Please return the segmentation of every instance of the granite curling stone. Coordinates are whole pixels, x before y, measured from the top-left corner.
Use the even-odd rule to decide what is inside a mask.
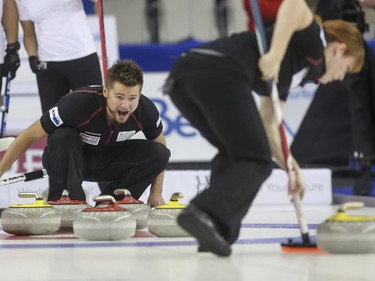
[[[3,231],[16,235],[41,235],[53,233],[60,229],[61,219],[59,212],[50,205],[46,203],[38,193],[26,192],[21,192],[17,195],[21,198],[35,198],[34,202],[30,204],[16,204],[12,205],[1,213],[1,223]]]
[[[64,190],[60,199],[55,201],[49,201],[48,203],[53,206],[53,207],[59,211],[61,218],[61,222],[60,229],[67,230],[72,230],[73,228],[73,219],[75,215],[83,210],[83,209],[91,207],[86,201],[77,200],[73,200],[69,198],[67,190]]]
[[[143,229],[147,227],[147,220],[149,212],[151,208],[149,205],[143,203],[142,201],[134,199],[131,195],[131,193],[126,189],[116,189],[113,194],[119,195],[123,195],[124,197],[123,199],[115,201],[119,206],[124,208],[131,212],[135,217],[137,226],[137,230]]]
[[[85,240],[96,241],[123,240],[132,237],[136,231],[136,221],[133,214],[125,209],[117,205],[113,196],[105,195],[94,197],[94,201],[98,203],[105,202],[109,202],[107,206],[103,207],[97,207],[87,208],[76,214],[73,220],[73,231],[76,236]]]
[[[179,199],[183,198],[183,193],[174,193],[171,197],[170,201],[166,204],[157,206],[150,211],[148,217],[147,224],[149,232],[157,236],[162,237],[190,237],[191,235],[179,226],[177,222],[177,218],[182,211],[186,208],[186,205],[179,203]]]
[[[316,237],[318,247],[330,253],[339,254],[354,254],[375,253],[375,217],[371,216],[351,216],[346,213],[347,209],[361,208],[365,205],[361,202],[349,202],[342,205],[339,209],[336,214],[326,220],[323,224],[318,225]]]

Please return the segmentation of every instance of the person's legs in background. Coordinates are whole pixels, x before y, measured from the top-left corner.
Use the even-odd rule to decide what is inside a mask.
[[[74,90],[78,88],[90,85],[103,85],[102,77],[98,55],[95,53],[88,56],[78,59],[60,63],[59,68],[60,72],[65,76],[68,82],[70,89]]]

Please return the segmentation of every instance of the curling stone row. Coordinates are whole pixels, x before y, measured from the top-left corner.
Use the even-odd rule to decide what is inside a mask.
[[[349,216],[346,212],[347,209],[361,208],[365,205],[361,202],[349,202],[342,205],[339,209],[336,214],[324,221],[322,224],[318,225],[316,237],[318,247],[330,253],[345,254],[375,253],[375,217],[371,216]]]
[[[119,189],[114,192],[118,195],[124,195],[123,199],[116,202],[112,196],[99,196],[93,199],[99,204],[95,209],[83,201],[71,200],[65,190],[60,200],[45,202],[38,193],[19,192],[20,198],[34,198],[37,200],[32,204],[16,204],[3,211],[1,218],[1,223],[4,231],[16,235],[36,235],[49,234],[55,232],[60,229],[72,229],[78,237],[88,240],[119,240],[127,238],[131,236],[136,232],[131,229],[132,222],[126,227],[128,229],[121,235],[110,232],[120,232],[124,226],[116,225],[118,220],[110,220],[119,216],[120,220],[135,220],[137,229],[148,227],[149,231],[157,236],[164,237],[185,237],[190,235],[178,225],[176,219],[186,205],[181,204],[178,200],[184,196],[180,193],[174,193],[171,198],[168,204],[158,206],[152,209],[141,201],[134,199],[126,189]],[[92,220],[100,221],[100,224],[93,225]],[[88,229],[92,233],[86,233],[84,229]],[[76,230],[74,230],[74,221],[76,221]],[[86,223],[90,227],[84,227]],[[105,233],[105,229],[110,230]]]

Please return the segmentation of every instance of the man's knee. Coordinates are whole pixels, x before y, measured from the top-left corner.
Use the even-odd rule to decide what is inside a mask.
[[[77,157],[81,154],[82,148],[82,143],[78,131],[72,128],[59,128],[52,133],[48,138],[48,143],[44,150],[42,158],[43,166],[48,169],[59,166],[63,163],[68,159],[72,159],[72,157]]]
[[[171,153],[169,149],[165,146],[164,145],[159,143],[155,143],[155,156],[156,162],[161,163],[159,164],[165,166],[168,164]]]
[[[57,145],[63,147],[70,147],[75,144],[81,144],[81,140],[79,134],[79,133],[76,129],[68,127],[64,128],[59,128],[54,131],[48,138],[48,145],[56,146]]]

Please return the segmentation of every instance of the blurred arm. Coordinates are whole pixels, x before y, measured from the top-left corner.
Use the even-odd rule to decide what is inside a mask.
[[[16,43],[18,40],[18,12],[15,0],[3,0],[3,6],[2,25],[3,25],[6,38],[8,44]]]
[[[0,176],[2,176],[6,171],[10,169],[11,165],[24,154],[29,147],[36,141],[48,135],[44,130],[41,125],[40,120],[38,120],[21,133],[12,143],[8,149],[5,153],[0,162]]]
[[[309,26],[313,20],[313,14],[304,0],[284,0],[281,4],[276,19],[275,26],[269,50],[264,56],[262,56],[259,62],[259,66],[265,80],[272,79],[278,80],[278,76],[280,65],[284,56],[291,38],[294,32],[305,28]]]
[[[26,51],[29,57],[32,56],[38,56],[38,47],[34,23],[31,21],[21,21],[21,25],[23,29],[24,37],[24,43]]]
[[[260,114],[262,121],[264,127],[266,132],[270,147],[273,158],[279,167],[287,171],[286,163],[282,150],[281,139],[279,129],[279,124],[277,124],[274,114],[273,106],[272,101],[270,97],[261,96],[260,110]],[[299,194],[302,199],[304,195],[304,181],[299,164],[297,162],[290,153],[289,157],[291,157],[292,169],[295,175],[295,185],[291,185],[290,181],[288,191],[289,194]],[[280,105],[282,112],[284,112],[285,106],[285,102],[280,100]]]
[[[153,207],[159,205],[165,204],[165,202],[162,196],[163,187],[164,175],[164,171],[157,176],[151,185],[150,192],[150,193],[147,204]],[[164,135],[163,132],[157,137],[153,141],[157,142],[166,146],[166,140]]]

